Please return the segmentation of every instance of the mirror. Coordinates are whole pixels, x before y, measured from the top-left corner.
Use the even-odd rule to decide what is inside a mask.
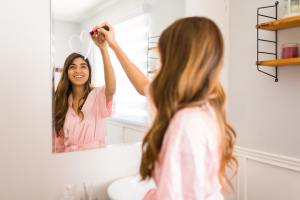
[[[94,27],[104,22],[108,22],[114,26],[116,40],[128,56],[150,80],[153,71],[158,67],[159,61],[155,46],[161,31],[176,19],[184,16],[184,0],[167,0],[163,1],[153,0],[144,1],[138,0],[79,0],[75,1],[69,0],[51,0],[51,57],[53,89],[53,114],[52,149],[54,153],[75,151],[105,147],[116,144],[141,142],[148,128],[150,118],[145,97],[139,95],[130,82],[113,52],[108,47],[108,51],[115,77],[116,91],[111,97],[106,95],[108,86],[105,80],[105,72],[101,53],[98,47],[91,38],[90,33]],[[171,10],[168,5],[173,5]]]

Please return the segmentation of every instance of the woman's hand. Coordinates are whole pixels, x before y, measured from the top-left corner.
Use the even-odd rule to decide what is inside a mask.
[[[115,39],[114,29],[113,28],[109,23],[105,22],[100,25],[100,27],[102,27],[106,26],[110,29],[108,30],[103,29],[105,28],[100,28],[99,30],[101,34],[102,35],[103,35],[105,40],[106,40],[108,44],[112,49],[116,47],[117,45],[117,43]]]
[[[104,29],[100,27],[102,26],[97,26],[92,30],[96,30],[92,36],[91,35],[93,42],[94,40],[94,43],[98,46],[100,50],[104,50],[106,48],[107,44],[106,45],[105,35],[101,33],[101,29]]]

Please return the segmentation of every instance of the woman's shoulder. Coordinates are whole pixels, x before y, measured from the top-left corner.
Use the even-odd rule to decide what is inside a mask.
[[[186,134],[191,135],[192,139],[195,135],[202,136],[206,137],[207,134],[210,134],[210,132],[216,132],[217,130],[217,119],[216,121],[214,110],[209,106],[211,105],[207,104],[200,107],[190,107],[184,108],[176,112],[169,125],[169,129],[176,130],[180,134]],[[183,135],[178,135],[176,136],[180,137]],[[201,132],[202,134],[197,134]]]
[[[92,87],[85,102],[85,106],[83,107],[89,107],[95,104],[92,103],[95,102],[99,97],[100,95],[100,98],[102,93],[103,95],[103,87]]]
[[[183,124],[195,123],[199,124],[199,119],[200,121],[205,120],[215,120],[215,115],[214,111],[211,106],[207,103],[202,106],[198,106],[188,107],[181,109],[175,113],[173,119],[175,122],[179,122]]]
[[[97,91],[102,90],[106,87],[104,86],[98,86],[96,87],[92,87],[92,91]]]
[[[103,93],[105,88],[105,86],[98,86],[96,87],[92,87],[91,92],[90,90],[90,94],[94,94]]]

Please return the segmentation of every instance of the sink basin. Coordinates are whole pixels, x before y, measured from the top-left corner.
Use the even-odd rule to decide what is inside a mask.
[[[155,184],[153,180],[147,181],[140,181],[140,176],[136,175],[137,176],[132,176],[118,179],[110,184],[107,190],[109,198],[112,200],[141,200],[144,196],[150,189],[155,188]]]

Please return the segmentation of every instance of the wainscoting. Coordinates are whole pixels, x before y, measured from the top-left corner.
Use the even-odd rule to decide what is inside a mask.
[[[279,155],[269,153],[265,152],[241,147],[237,147],[236,152],[239,162],[239,169],[234,181],[235,189],[235,193],[226,199],[228,200],[300,200],[300,159]]]

